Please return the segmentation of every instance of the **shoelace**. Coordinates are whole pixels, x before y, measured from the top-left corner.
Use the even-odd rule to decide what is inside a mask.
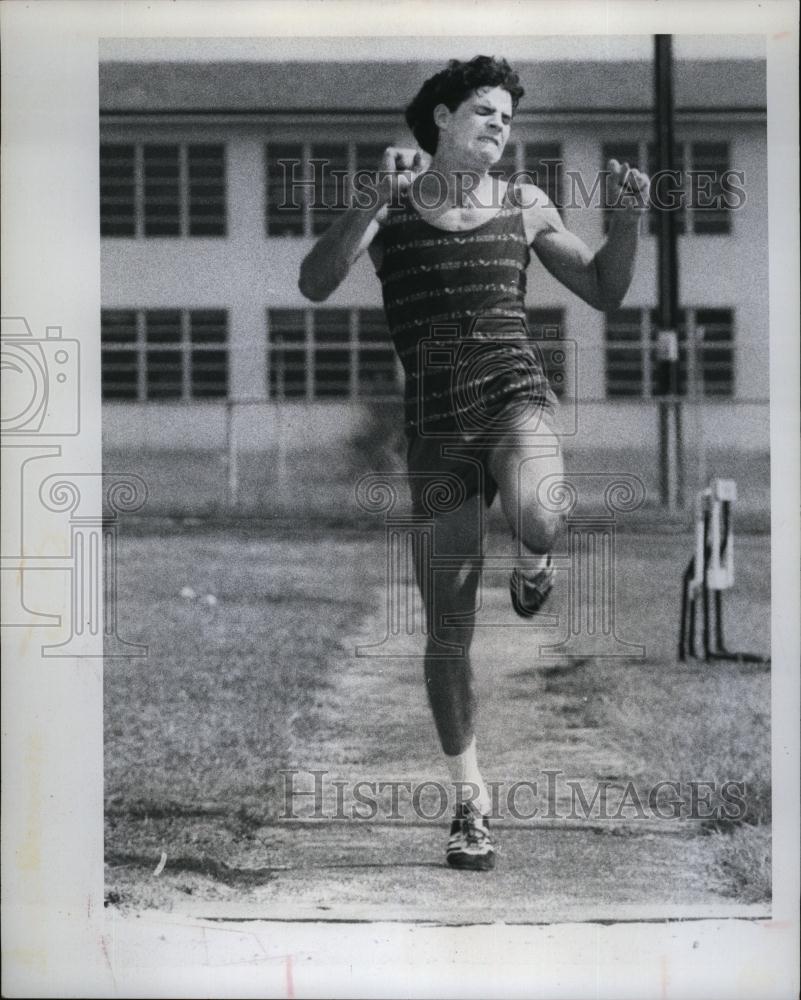
[[[519,576],[530,586],[536,586],[541,582],[550,582],[554,574],[554,569],[553,564],[549,557],[547,565],[529,574],[524,570],[518,569]]]
[[[466,839],[469,844],[478,846],[488,839],[488,833],[484,827],[478,825],[476,821],[463,820],[463,828],[466,828]]]

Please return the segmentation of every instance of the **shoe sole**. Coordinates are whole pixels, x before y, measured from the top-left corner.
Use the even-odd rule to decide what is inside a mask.
[[[495,865],[495,856],[493,852],[492,854],[477,856],[451,855],[446,858],[449,867],[460,870],[485,871],[494,869]]]

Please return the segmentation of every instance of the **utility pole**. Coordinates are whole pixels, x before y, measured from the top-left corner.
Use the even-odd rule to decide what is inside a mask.
[[[681,505],[683,488],[683,453],[681,404],[679,396],[679,276],[675,208],[660,203],[664,198],[665,185],[659,185],[663,193],[662,198],[657,197],[658,241],[658,308],[656,381],[655,392],[658,398],[659,422],[660,496],[662,504],[672,513]],[[656,171],[676,171],[671,35],[655,35],[655,125],[657,152]]]

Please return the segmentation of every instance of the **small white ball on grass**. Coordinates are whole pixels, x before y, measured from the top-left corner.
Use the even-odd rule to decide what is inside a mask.
[[[180,594],[181,597],[188,600],[194,599],[197,595],[195,591],[192,587],[188,586],[184,586],[181,591]]]

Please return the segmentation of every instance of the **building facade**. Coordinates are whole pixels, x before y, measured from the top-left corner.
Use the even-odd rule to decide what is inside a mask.
[[[102,331],[104,434],[108,447],[223,449],[234,422],[239,447],[269,450],[280,433],[287,448],[332,447],[357,430],[369,410],[400,393],[400,374],[383,322],[379,284],[366,255],[329,301],[318,305],[304,300],[296,287],[300,262],[349,196],[348,181],[357,170],[375,168],[387,144],[411,144],[402,109],[436,64],[387,63],[103,63],[100,68]],[[696,402],[709,446],[768,450],[769,421],[766,109],[764,62],[742,61],[676,62],[676,160],[682,171],[663,191],[685,192],[678,214],[680,277],[680,390]],[[593,247],[601,244],[607,219],[600,202],[598,175],[609,156],[648,168],[653,164],[652,67],[641,63],[561,63],[517,64],[525,90],[500,172],[526,171],[552,196],[568,227]],[[620,448],[655,446],[654,362],[657,251],[653,219],[645,222],[635,278],[621,310],[608,315],[594,311],[558,284],[534,258],[529,273],[528,308],[533,335],[549,347],[555,386],[576,416],[569,429],[579,447],[601,439]]]

